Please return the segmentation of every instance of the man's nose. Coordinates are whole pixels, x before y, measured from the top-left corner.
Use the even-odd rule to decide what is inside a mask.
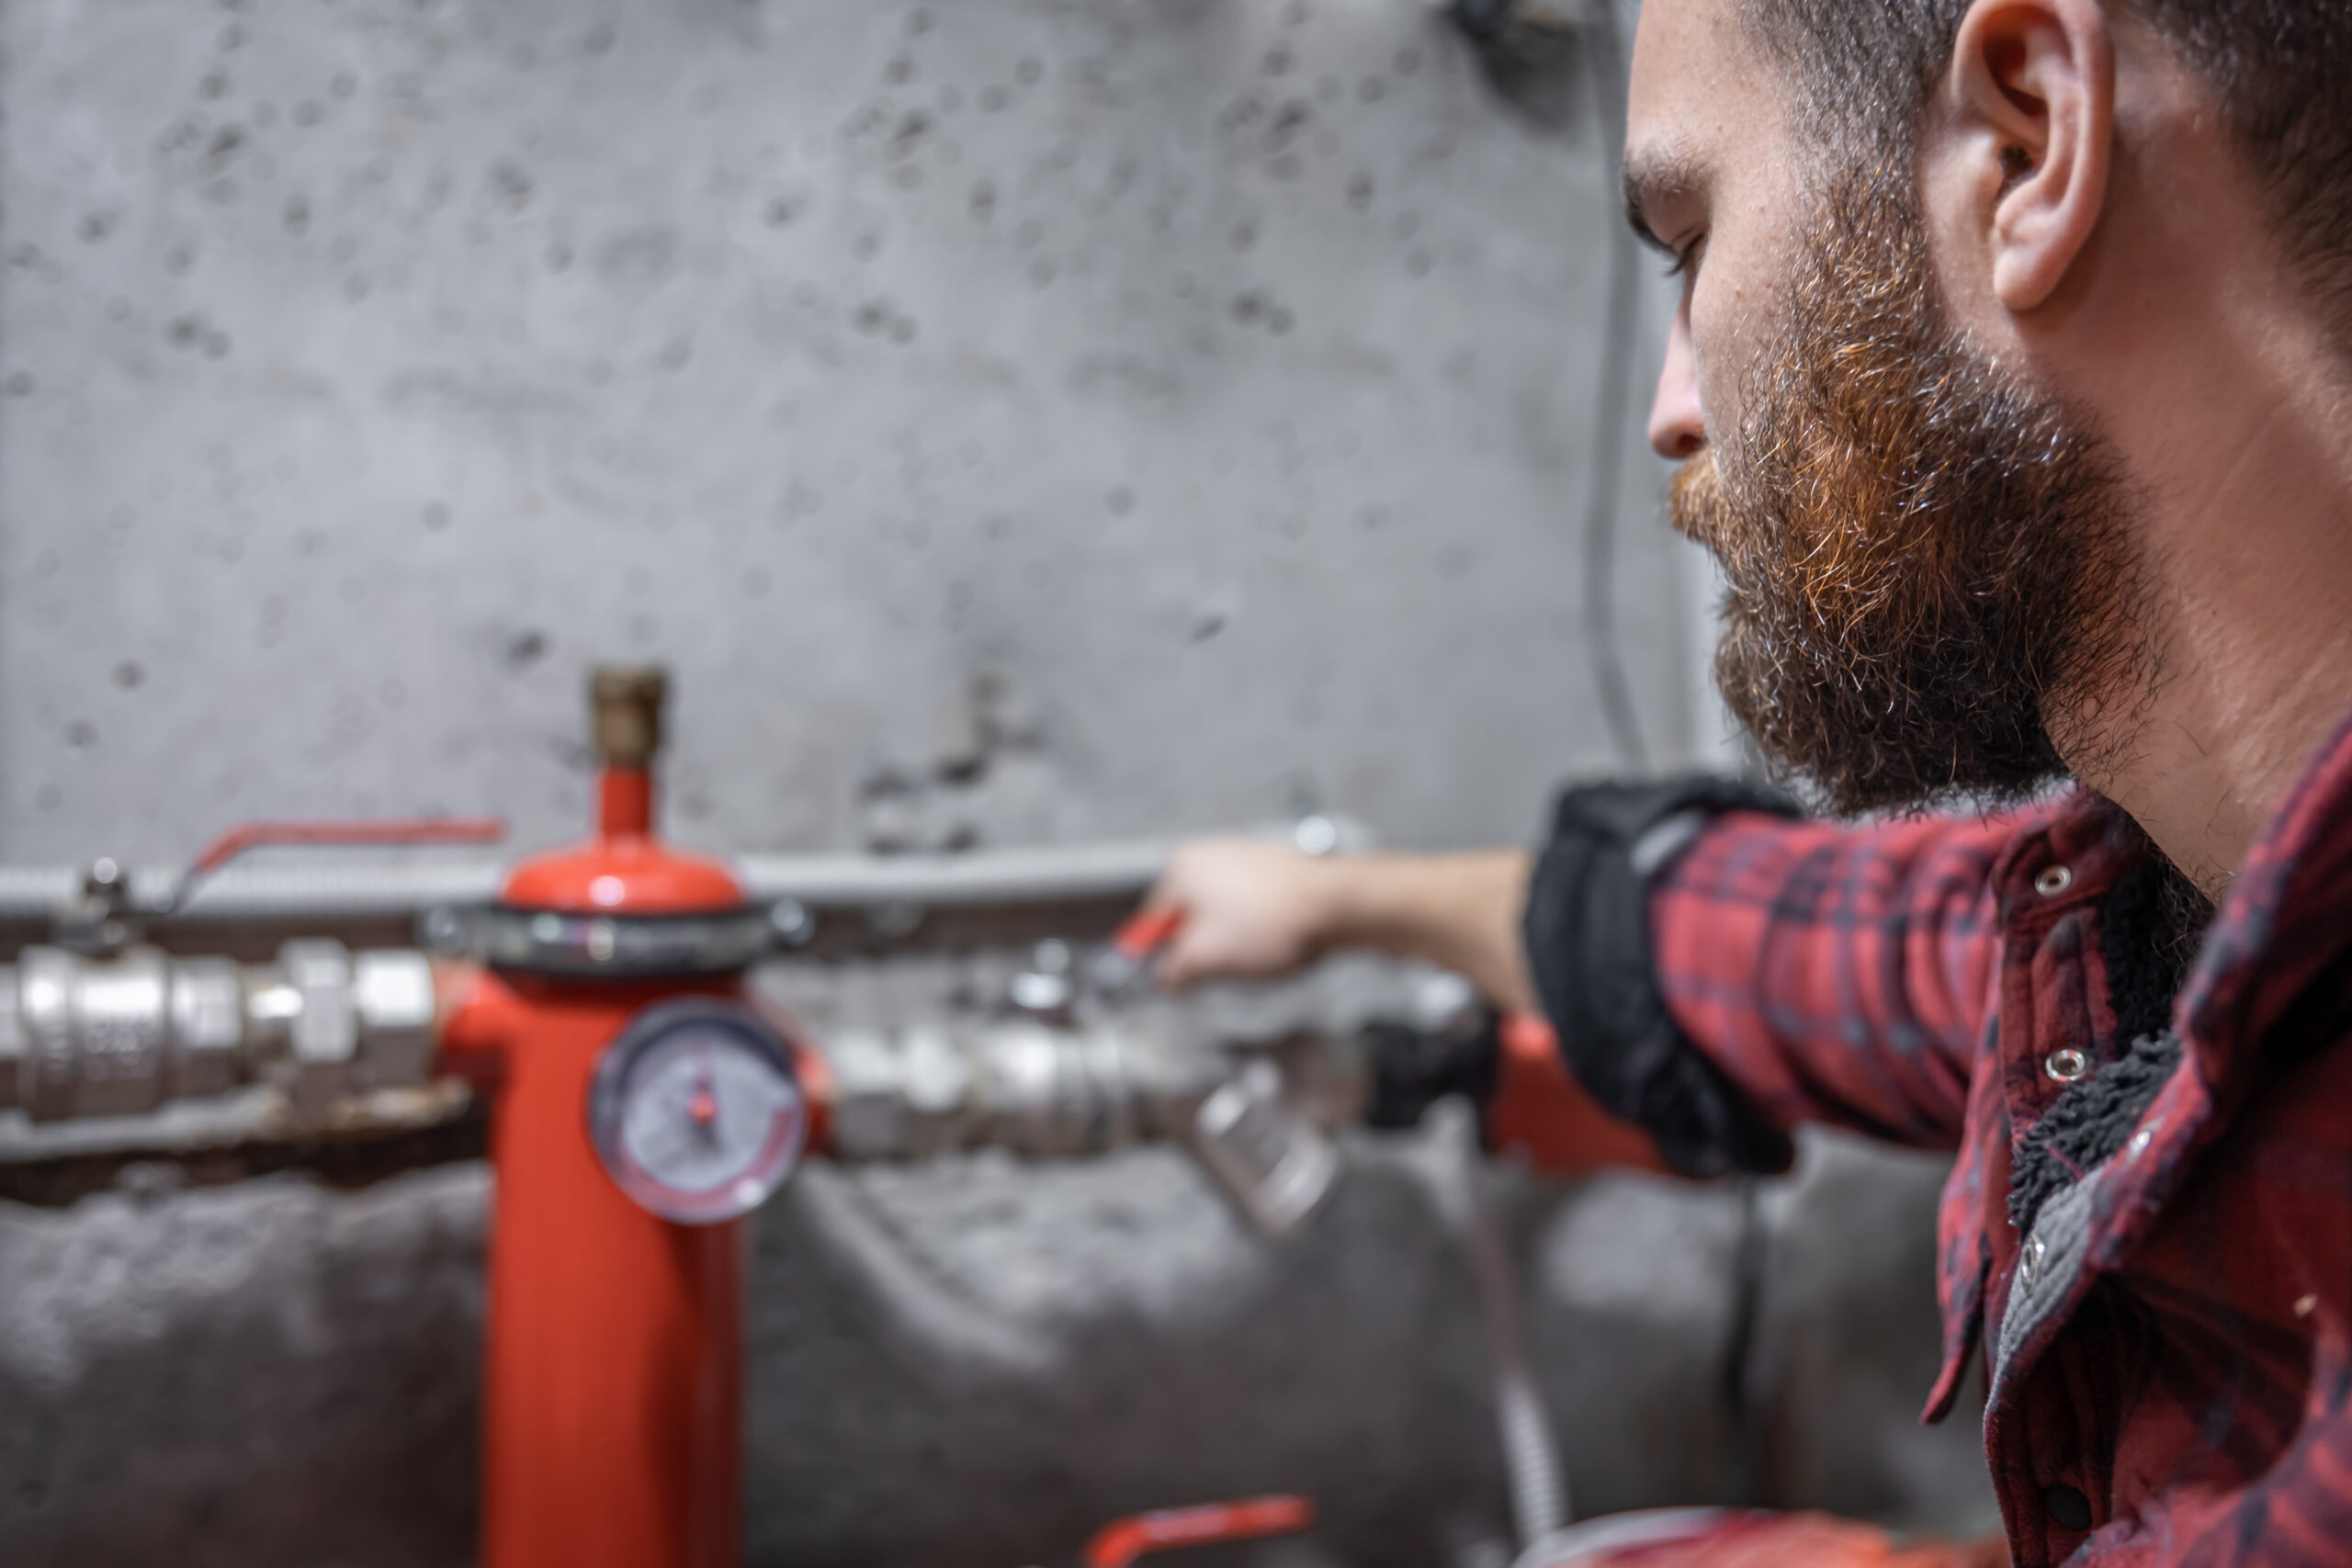
[[[1648,435],[1653,449],[1663,457],[1678,461],[1690,457],[1704,446],[1706,439],[1702,404],[1690,337],[1687,304],[1678,310],[1670,333],[1648,423]]]

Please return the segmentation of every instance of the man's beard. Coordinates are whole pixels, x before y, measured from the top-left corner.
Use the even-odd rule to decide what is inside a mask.
[[[1736,430],[1686,465],[1672,487],[1674,525],[1713,551],[1728,581],[1715,671],[1725,700],[1780,773],[1810,781],[1829,809],[1845,813],[1924,806],[1949,797],[2018,798],[2065,771],[2061,740],[2080,768],[2090,746],[2118,743],[2112,722],[2090,723],[2154,677],[2133,618],[2136,557],[2125,494],[2100,441],[2081,417],[1972,351],[1944,318],[1915,202],[1889,179],[1856,178],[1828,198],[1791,296],[1784,333],[1748,378]]]

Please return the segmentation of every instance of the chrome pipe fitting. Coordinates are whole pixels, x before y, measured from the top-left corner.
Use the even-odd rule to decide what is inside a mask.
[[[257,1083],[285,1089],[300,1115],[316,1115],[344,1094],[424,1082],[429,1074],[435,1001],[433,970],[424,954],[408,949],[352,953],[336,942],[287,942],[275,964],[250,966],[214,957],[174,958],[153,947],[131,947],[112,957],[90,958],[48,945],[26,948],[15,965],[0,966],[0,1109],[21,1109],[36,1121],[144,1114],[175,1100],[210,1097]]]

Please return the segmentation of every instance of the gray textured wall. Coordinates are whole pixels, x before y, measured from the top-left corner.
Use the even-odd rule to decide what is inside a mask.
[[[1324,1518],[1311,1546],[1245,1556],[1264,1568],[1472,1568],[1506,1529],[1486,1356],[1464,1260],[1433,1212],[1429,1152],[1410,1139],[1359,1139],[1332,1206],[1285,1244],[1243,1231],[1186,1159],[1164,1149],[1037,1169],[980,1156],[900,1170],[808,1169],[757,1221],[750,1351],[746,1536],[752,1563],[1004,1568],[1065,1561],[1101,1521],[1137,1508],[1288,1487],[1313,1495]],[[470,1556],[485,1173],[465,1165],[341,1196],[288,1177],[223,1190],[101,1195],[63,1213],[0,1209],[0,1555],[25,1567],[167,1562],[255,1568],[452,1568]],[[1927,1231],[1912,1226],[1940,1178],[1937,1163],[1818,1140],[1765,1218],[1770,1252],[1753,1391],[1763,1422],[1754,1498],[1982,1526],[1988,1494],[1969,1413],[1932,1430],[1915,1422],[1936,1358]],[[1735,1437],[1724,1392],[1738,1201],[1731,1190],[1625,1176],[1570,1187],[1504,1182],[1539,1381],[1555,1415],[1579,1511],[1733,1499]]]
[[[1611,607],[1652,762],[1692,750],[1692,596],[1638,439],[1663,298],[1644,271],[1631,400],[1600,385],[1618,220],[1589,81],[1572,73],[1514,106],[1450,28],[1416,0],[115,0],[0,2],[0,859],[174,858],[241,817],[445,810],[509,813],[526,841],[569,835],[585,808],[579,675],[596,658],[660,659],[680,676],[672,797],[682,835],[730,851],[1057,839],[1252,821],[1317,805],[1411,844],[1524,839],[1557,778],[1615,765],[1587,655],[1589,590]],[[1084,1167],[810,1173],[761,1219],[750,1424],[754,1560],[1000,1563],[1057,1551],[1113,1510],[1288,1483],[1316,1491],[1333,1524],[1308,1562],[1474,1562],[1502,1514],[1467,1287],[1397,1146],[1364,1147],[1343,1201],[1293,1248],[1257,1243],[1166,1153]],[[483,1173],[460,1166],[345,1196],[290,1179],[0,1212],[0,1553],[12,1562],[458,1562],[469,1550]],[[1733,1223],[1727,1195],[1634,1181],[1521,1195],[1516,1217],[1539,1356],[1587,1508],[1722,1496],[1733,1485],[1721,1388]],[[1918,1512],[1982,1503],[1972,1434],[1907,1425],[1932,1346],[1924,1236],[1933,1168],[1847,1154],[1771,1202],[1758,1496]],[[1610,581],[1592,583],[1585,515],[1605,440],[1624,466]]]
[[[730,850],[1057,838],[1256,820],[1309,805],[1347,811],[1407,843],[1525,838],[1553,781],[1614,761],[1580,648],[1586,508],[1601,411],[1628,467],[1612,587],[1640,714],[1657,758],[1687,749],[1687,615],[1634,402],[1595,400],[1617,215],[1589,84],[1572,72],[1538,114],[1510,107],[1451,25],[1416,0],[597,0],[14,1],[1,8],[0,856],[181,855],[233,818],[436,809],[510,812],[531,840],[569,834],[583,808],[579,673],[594,658],[658,658],[681,677],[673,802],[682,834]]]

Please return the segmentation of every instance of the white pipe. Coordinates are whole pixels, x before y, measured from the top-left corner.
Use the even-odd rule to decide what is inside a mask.
[[[978,850],[954,854],[752,855],[730,862],[754,903],[790,897],[814,908],[1043,904],[1141,897],[1164,866],[1173,841],[1158,839]],[[444,851],[376,852],[360,860],[345,852],[283,849],[226,866],[198,882],[175,917],[205,920],[312,919],[413,916],[433,908],[474,906],[495,902],[513,861],[507,857],[452,856]],[[71,867],[0,866],[0,919],[46,920],[66,910],[79,896],[83,874]],[[169,897],[179,882],[177,870],[149,867],[130,874],[134,903],[151,908]],[[1369,847],[1370,835],[1358,824],[1313,818],[1321,837],[1349,852]],[[1291,840],[1303,830],[1289,825],[1256,830],[1251,836]]]
[[[1138,896],[1155,880],[1170,847],[1163,841],[971,852],[955,856],[764,855],[738,858],[730,863],[752,900],[763,904],[789,897],[815,908],[910,903],[927,906],[1043,903]],[[433,855],[404,861],[379,854],[360,861],[322,852],[294,852],[222,868],[194,886],[174,918],[205,920],[300,919],[413,915],[433,908],[477,906],[496,901],[513,863],[504,859]],[[0,867],[0,919],[45,919],[72,906],[82,882],[73,868]],[[150,908],[168,897],[178,878],[176,871],[144,867],[130,874],[134,904]]]
[[[951,855],[769,855],[742,857],[734,864],[755,901],[791,897],[811,906],[858,906],[901,902],[940,906],[1059,902],[1140,896],[1159,875],[1173,845],[1168,840],[1154,840],[978,851]]]

